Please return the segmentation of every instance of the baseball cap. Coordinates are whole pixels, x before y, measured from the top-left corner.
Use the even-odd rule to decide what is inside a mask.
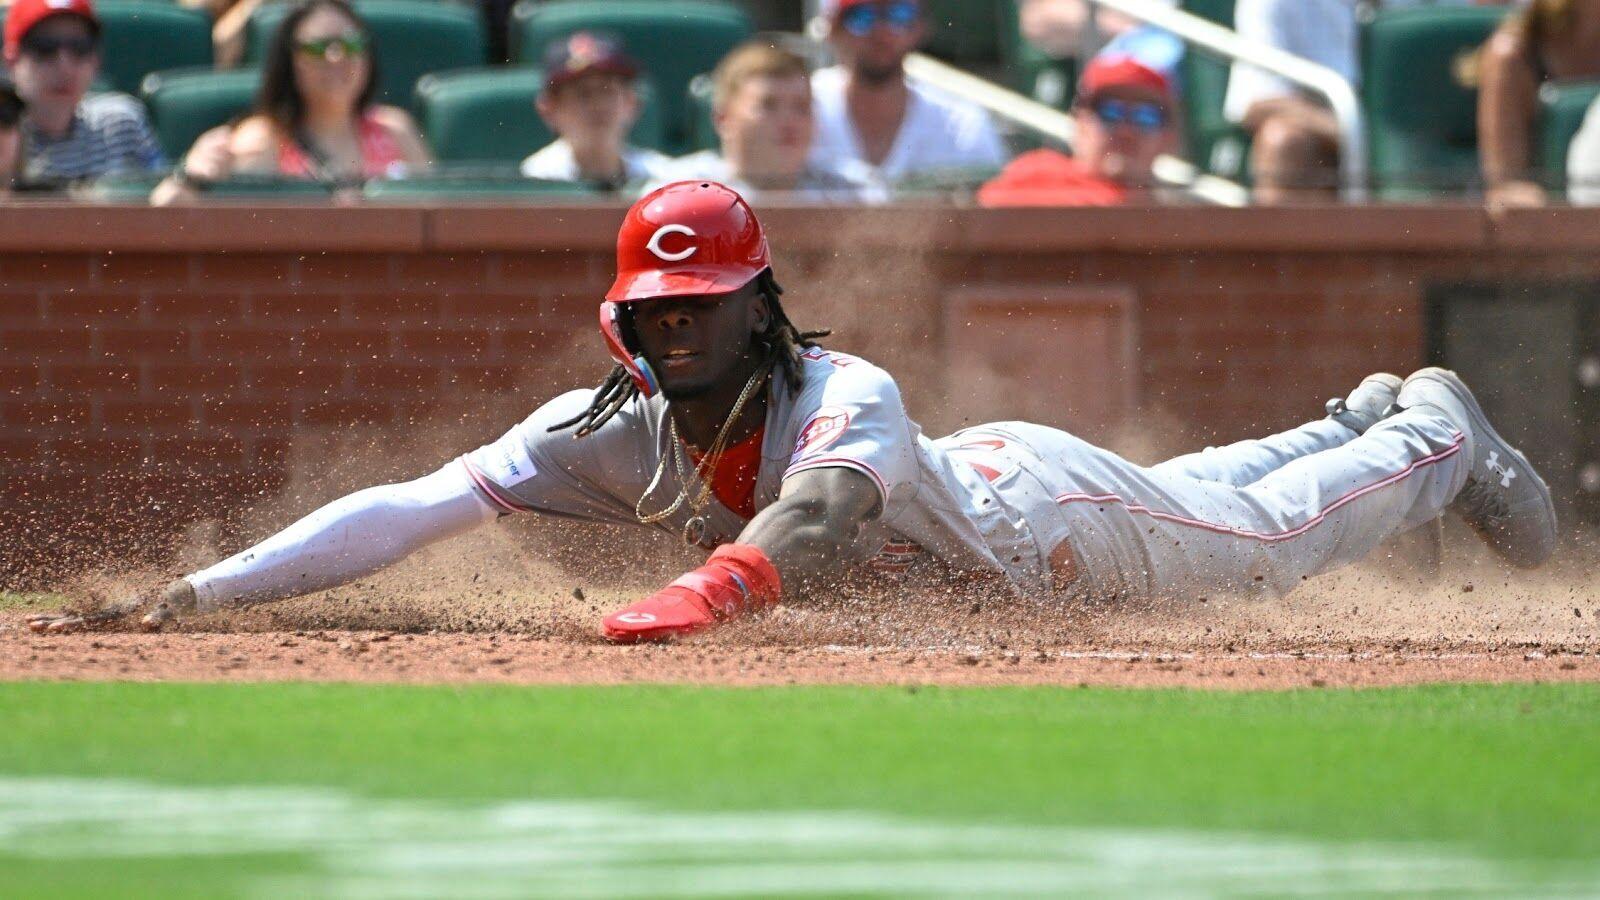
[[[543,64],[545,76],[544,89],[549,90],[575,78],[595,72],[611,73],[631,78],[638,74],[639,68],[636,62],[625,52],[619,39],[610,34],[587,31],[580,31],[549,43],[545,50]]]
[[[884,1],[882,0],[824,0],[821,7],[821,13],[823,17],[831,20],[850,8],[855,6]],[[920,0],[912,0],[920,6]]]
[[[97,34],[100,27],[100,21],[94,10],[91,0],[15,0],[10,5],[6,17],[4,33],[4,57],[9,62],[14,62],[20,53],[20,45],[23,38],[41,21],[54,15],[73,15],[87,20]]]
[[[1166,32],[1146,27],[1127,32],[1112,41],[1091,59],[1079,78],[1078,96],[1081,101],[1092,100],[1097,93],[1112,87],[1130,87],[1147,89],[1161,95],[1169,104],[1175,101],[1178,91],[1176,79],[1177,67],[1185,50],[1181,41]]]

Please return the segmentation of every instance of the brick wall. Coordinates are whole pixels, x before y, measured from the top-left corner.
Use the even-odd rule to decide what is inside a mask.
[[[560,389],[593,382],[608,365],[589,329],[611,271],[610,251],[621,209],[146,209],[44,206],[7,208],[0,216],[0,470],[6,537],[0,548],[0,583],[21,583],[97,557],[161,553],[186,521],[223,515],[282,488],[296,439],[333,430],[382,436],[455,426],[487,407],[526,409]],[[1474,209],[992,211],[906,208],[849,212],[775,208],[767,216],[791,315],[802,325],[834,326],[832,345],[877,359],[902,378],[913,413],[934,433],[972,421],[1018,416],[1050,421],[1096,436],[1153,414],[1184,444],[1232,439],[1298,422],[1372,369],[1411,369],[1423,360],[1422,292],[1441,281],[1597,278],[1600,212],[1524,213],[1493,221]],[[465,433],[485,439],[511,422],[478,417]]]

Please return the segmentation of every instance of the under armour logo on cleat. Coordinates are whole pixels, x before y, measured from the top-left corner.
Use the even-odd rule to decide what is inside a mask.
[[[1500,464],[1497,451],[1491,451],[1486,461],[1486,467],[1499,478],[1501,487],[1509,488],[1516,475],[1515,471]]]

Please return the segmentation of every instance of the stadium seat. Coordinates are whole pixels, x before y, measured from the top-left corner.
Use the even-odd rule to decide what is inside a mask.
[[[202,12],[170,3],[151,0],[103,0],[95,5],[103,24],[102,65],[96,88],[136,94],[145,75],[154,70],[187,66],[209,66],[213,63],[211,20]],[[5,8],[0,7],[0,24],[5,20]]]
[[[1010,0],[922,0],[928,28],[928,36],[923,45],[924,52],[967,69],[983,70],[994,67],[1001,59],[1001,18]]]
[[[752,21],[744,11],[732,3],[707,0],[566,0],[538,4],[526,0],[515,6],[513,32],[514,58],[524,64],[537,66],[548,43],[581,30],[605,31],[619,36],[630,54],[641,63],[660,103],[665,132],[663,149],[671,153],[683,153],[692,146],[687,110],[688,84],[695,75],[713,69],[723,56],[753,33]]]
[[[140,93],[149,110],[153,126],[169,159],[179,159],[203,132],[243,114],[251,108],[261,75],[255,69],[222,71],[200,68],[156,72],[146,76],[141,86]]]
[[[211,184],[205,191],[205,197],[210,200],[218,200],[304,202],[308,200],[319,202],[331,199],[330,189],[324,184],[311,180],[240,177]],[[164,175],[144,173],[131,173],[105,176],[96,180],[88,187],[83,199],[105,203],[144,203]]]
[[[1183,96],[1186,153],[1188,158],[1211,173],[1234,180],[1246,180],[1248,175],[1249,136],[1240,127],[1225,118],[1224,105],[1231,67],[1230,61],[1191,47],[1184,55],[1179,67],[1179,79]],[[1183,0],[1182,7],[1185,11],[1230,29],[1234,27],[1234,0]]]
[[[1048,55],[1023,37],[1020,29],[1019,0],[1004,0],[998,14],[1001,18],[998,36],[1000,56],[1006,77],[1012,88],[1056,109],[1065,110],[1071,106],[1076,90],[1077,65],[1073,58],[1057,59]]]
[[[371,28],[380,65],[378,80],[380,101],[403,106],[413,100],[416,83],[427,73],[487,65],[486,39],[479,15],[473,6],[427,0],[356,0],[355,7]],[[265,57],[275,33],[290,8],[283,2],[265,3],[252,14],[247,27],[245,63],[258,66]]]
[[[716,134],[713,120],[714,110],[714,84],[711,73],[702,73],[690,81],[687,94],[689,149],[695,151],[718,148],[719,140]]]
[[[1479,180],[1476,123],[1477,88],[1464,77],[1464,62],[1481,46],[1504,16],[1504,7],[1452,6],[1385,10],[1365,18],[1360,27],[1361,105],[1367,116],[1369,165],[1375,194],[1382,199],[1413,199],[1466,189]]]
[[[427,203],[437,201],[459,202],[464,201],[490,202],[546,198],[562,200],[599,195],[591,188],[578,183],[544,181],[518,177],[489,177],[441,173],[433,175],[399,180],[375,180],[366,185],[364,195],[368,200],[396,203]]]
[[[1600,80],[1544,85],[1540,91],[1540,114],[1537,133],[1537,152],[1536,161],[1542,174],[1542,182],[1553,190],[1564,190],[1566,185],[1567,155],[1569,146],[1583,122],[1591,106],[1600,95]]]
[[[543,78],[539,70],[530,68],[488,68],[441,73],[424,77],[418,84],[415,104],[420,124],[437,158],[443,162],[514,165],[555,137],[533,108]],[[655,148],[661,144],[662,116],[648,83],[640,83],[642,112],[629,137],[636,144]]]

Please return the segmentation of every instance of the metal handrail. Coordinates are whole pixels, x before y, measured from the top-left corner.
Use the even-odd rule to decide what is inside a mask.
[[[1340,137],[1340,171],[1343,197],[1349,202],[1365,199],[1367,188],[1366,133],[1363,113],[1354,88],[1343,76],[1331,69],[1271,46],[1244,38],[1233,31],[1187,12],[1150,0],[1086,0],[1093,6],[1106,8],[1170,32],[1186,42],[1227,58],[1257,66],[1311,91],[1325,99],[1336,121]]]
[[[1017,92],[1005,88],[924,54],[914,53],[906,58],[905,70],[908,77],[983,107],[992,116],[1027,128],[1058,140],[1070,147],[1075,139],[1076,123],[1072,116]],[[1249,193],[1243,186],[1223,178],[1204,173],[1187,161],[1171,155],[1162,155],[1153,162],[1153,175],[1162,182],[1183,187],[1199,198],[1219,205],[1243,206],[1249,203]]]

